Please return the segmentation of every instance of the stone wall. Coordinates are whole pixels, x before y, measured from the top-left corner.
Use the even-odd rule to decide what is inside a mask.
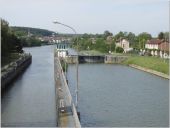
[[[3,67],[2,66],[1,73],[1,90],[4,90],[7,86],[8,85],[18,76],[31,64],[32,60],[32,56],[29,54],[23,54],[19,59],[14,62],[12,62],[9,64]]]

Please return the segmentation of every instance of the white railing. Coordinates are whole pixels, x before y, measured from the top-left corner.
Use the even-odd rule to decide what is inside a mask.
[[[75,122],[73,123],[75,123],[75,127],[79,127],[80,128],[81,126],[77,113],[77,111],[73,102],[71,94],[69,89],[68,86],[64,73],[59,59],[57,56],[57,62],[56,60],[57,64],[59,73],[61,81],[61,83],[64,88],[63,90],[67,91],[66,92],[66,96],[64,96],[68,99],[69,105],[70,105],[72,110],[73,116]]]

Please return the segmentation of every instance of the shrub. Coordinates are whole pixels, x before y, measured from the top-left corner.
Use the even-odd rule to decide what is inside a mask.
[[[124,49],[120,47],[116,47],[116,53],[123,53]]]

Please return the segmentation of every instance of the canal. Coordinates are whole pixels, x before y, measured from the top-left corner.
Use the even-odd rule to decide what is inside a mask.
[[[81,125],[84,127],[131,127],[147,127],[151,126],[156,127],[161,127],[165,126],[168,127],[169,123],[169,81],[160,77],[135,69],[125,66],[120,65],[100,64],[79,64],[79,104],[78,108],[81,113]],[[69,82],[69,87],[75,100],[76,76],[76,69],[75,65],[69,65],[67,77]]]
[[[36,127],[55,127],[56,125],[56,113],[55,96],[54,75],[54,71],[53,46],[42,46],[44,47],[25,48],[24,50],[32,54],[32,63],[20,77],[18,77],[16,81],[2,94],[1,101],[1,120],[2,126],[23,127],[31,127],[29,126]]]
[[[84,127],[92,126],[91,127],[103,126],[112,127],[147,127],[151,126],[158,127],[168,126],[169,122],[169,81],[165,79],[128,67],[119,65],[99,64],[79,64],[79,81],[80,89],[79,96],[80,96],[78,109],[81,113],[81,125]],[[32,127],[55,127],[57,118],[56,115],[54,76],[54,69],[53,46],[42,46],[44,47],[25,48],[24,50],[31,53],[33,57],[32,63],[26,71],[19,77],[17,79],[2,95],[1,100],[1,118],[2,126]],[[74,98],[75,98],[76,74],[76,69],[75,65],[69,65],[67,76],[69,87]]]

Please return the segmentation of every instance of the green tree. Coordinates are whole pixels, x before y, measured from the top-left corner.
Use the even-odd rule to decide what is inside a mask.
[[[116,53],[123,53],[124,49],[121,47],[116,47]]]
[[[164,33],[162,32],[161,31],[158,35],[158,39],[162,39],[160,40],[164,39]]]
[[[142,33],[140,33],[137,38],[138,44],[138,48],[140,49],[144,49],[145,47],[145,45],[148,39],[149,40],[152,38],[151,34],[144,32]]]
[[[108,36],[112,36],[113,34],[107,30],[105,31],[104,32],[104,36],[103,34],[104,38],[105,40]]]
[[[23,52],[21,42],[10,29],[9,27],[9,23],[6,21],[2,19],[1,20],[1,53],[2,57],[6,57],[10,55],[12,53],[18,53]]]

